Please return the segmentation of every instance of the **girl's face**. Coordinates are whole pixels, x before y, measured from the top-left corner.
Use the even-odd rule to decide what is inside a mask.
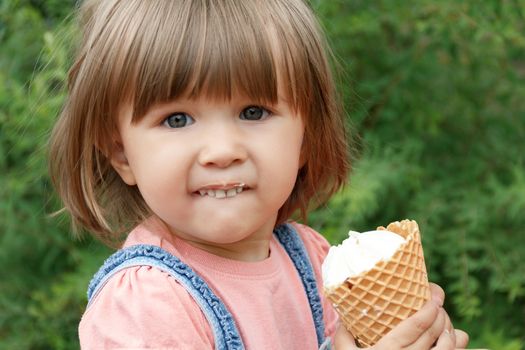
[[[266,107],[260,106],[241,96],[234,96],[231,100],[217,101],[204,98],[192,99],[181,98],[169,103],[155,106],[138,122],[132,123],[131,106],[125,106],[119,116],[120,139],[111,160],[114,167],[128,185],[137,185],[145,201],[156,216],[166,223],[171,232],[193,244],[223,256],[240,249],[268,239],[272,233],[278,211],[287,199],[293,189],[301,162],[301,149],[304,131],[302,117],[294,113],[286,101],[280,98],[276,105]]]

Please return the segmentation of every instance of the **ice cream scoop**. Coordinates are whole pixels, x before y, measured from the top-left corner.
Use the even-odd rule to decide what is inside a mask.
[[[339,245],[331,247],[326,258],[323,263],[322,270],[324,287],[329,288],[334,287],[344,282],[347,278],[355,276],[373,268],[378,261],[387,260],[393,255],[400,245],[404,243],[405,239],[396,233],[386,230],[376,230],[362,233],[350,231],[347,238]]]

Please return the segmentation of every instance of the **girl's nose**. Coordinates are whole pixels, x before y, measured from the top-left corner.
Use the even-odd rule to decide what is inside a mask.
[[[204,166],[213,166],[223,168],[230,166],[237,163],[241,163],[245,161],[248,155],[244,143],[242,136],[234,126],[224,127],[216,128],[201,140],[204,145],[201,150],[198,159],[199,163]]]

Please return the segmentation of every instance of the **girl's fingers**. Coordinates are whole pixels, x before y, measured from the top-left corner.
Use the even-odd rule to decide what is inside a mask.
[[[430,342],[427,348],[427,350],[430,346],[437,338],[442,331],[438,329],[440,325],[432,327],[436,321],[443,327],[444,323],[444,315],[441,315],[439,321],[438,318],[441,308],[436,301],[432,300],[424,305],[420,310],[410,317],[400,323],[386,335],[381,340],[378,344],[382,343],[389,348],[394,349],[407,347],[415,342],[430,329],[435,333],[434,341]]]
[[[456,340],[455,344],[456,348],[461,349],[463,349],[467,347],[469,341],[469,337],[467,333],[461,330],[457,329],[454,330]]]
[[[450,349],[446,346],[451,345],[453,350],[454,344],[448,333],[445,332],[446,328],[445,327],[446,323],[447,315],[444,309],[440,308],[437,316],[434,322],[421,334],[417,340],[410,344],[407,348],[413,350],[428,349],[432,347],[432,345],[439,341],[442,336],[445,338],[437,349],[441,350]],[[446,338],[449,338],[447,342]]]
[[[456,349],[456,347],[449,330],[445,329],[445,330],[440,336],[437,341],[435,346],[430,349],[432,350],[452,350]]]
[[[445,329],[445,331],[449,334],[453,344],[456,344],[456,334],[454,331],[453,325],[452,324],[450,318],[446,312],[445,311],[446,316]]]
[[[431,294],[431,299],[436,301],[436,302],[439,306],[443,306],[445,295],[443,289],[438,285],[434,283],[429,283],[430,290]]]
[[[456,350],[465,349],[468,344],[469,337],[467,333],[461,330],[456,329],[451,332],[446,329],[445,330],[438,340],[435,347],[432,348],[432,350],[449,350],[447,349]]]
[[[358,348],[355,343],[355,341],[352,335],[345,328],[342,324],[340,324],[336,332],[334,342],[334,346],[336,350],[343,349],[341,350],[352,349],[358,349]]]

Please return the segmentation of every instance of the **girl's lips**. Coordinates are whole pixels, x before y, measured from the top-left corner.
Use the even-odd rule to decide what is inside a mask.
[[[231,189],[237,189],[239,188],[244,189],[248,187],[243,183],[241,182],[234,182],[232,183],[215,183],[204,186],[197,191],[198,192],[204,190],[204,191],[209,190],[223,190],[227,191]]]

